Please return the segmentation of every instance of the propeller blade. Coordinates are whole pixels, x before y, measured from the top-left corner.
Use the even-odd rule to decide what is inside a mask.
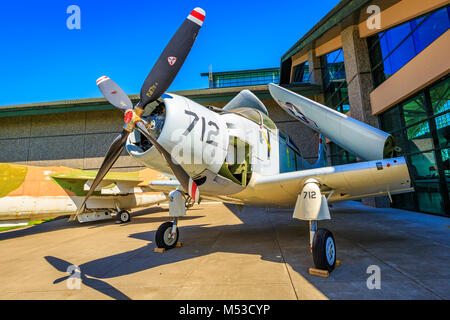
[[[92,184],[81,205],[75,215],[71,217],[70,221],[73,221],[84,209],[86,203],[88,199],[93,193],[104,177],[117,160],[124,149],[126,140],[130,132],[123,130],[115,139],[112,143],[109,149],[106,154],[102,164]]]
[[[194,43],[198,33],[203,23],[205,16],[205,11],[200,8],[195,8],[186,19],[176,32],[160,56],[145,80],[141,89],[139,107],[144,109],[147,104],[156,100],[168,89],[184,62]]]
[[[97,79],[97,85],[105,98],[107,99],[109,103],[118,108],[122,110],[133,109],[132,102],[122,89],[112,80],[108,76],[103,76]]]
[[[185,193],[187,193],[195,202],[199,203],[199,190],[197,185],[181,165],[176,162],[163,146],[156,141],[150,134],[145,126],[143,122],[137,122],[136,127],[140,132],[146,136],[155,147],[162,155],[165,159],[175,176],[180,183]]]

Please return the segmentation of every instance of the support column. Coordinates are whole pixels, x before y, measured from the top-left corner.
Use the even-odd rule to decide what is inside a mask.
[[[379,128],[377,117],[372,115],[372,110],[370,102],[370,93],[373,87],[368,49],[366,40],[359,37],[359,30],[357,25],[351,25],[343,30],[341,33],[343,50],[345,65],[346,79],[348,87],[348,91],[351,115],[354,118],[369,124],[374,127]]]
[[[323,86],[322,77],[322,68],[320,60],[320,58],[316,56],[314,47],[308,51],[308,62],[310,77],[310,83],[318,85]]]
[[[360,39],[358,25],[350,25],[344,29],[341,33],[343,50],[345,65],[346,78],[348,89],[349,100],[351,117],[366,123],[374,127],[379,128],[378,118],[372,115],[372,110],[370,102],[370,93],[373,88],[368,48],[366,39]],[[386,195],[381,197],[374,197],[362,199],[363,204],[375,207],[390,207],[390,202]]]

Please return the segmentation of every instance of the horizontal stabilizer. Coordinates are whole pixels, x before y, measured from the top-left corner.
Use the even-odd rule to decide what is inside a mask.
[[[334,110],[279,86],[274,84],[269,84],[269,90],[272,96],[281,107],[293,117],[305,124],[312,129],[322,133],[328,138],[341,147],[364,160],[376,160],[394,156],[394,144],[392,136],[378,129]]]
[[[229,111],[233,109],[244,107],[256,109],[262,112],[267,115],[268,115],[268,111],[264,105],[253,93],[248,90],[243,90],[237,95],[229,102],[227,104],[223,109]]]

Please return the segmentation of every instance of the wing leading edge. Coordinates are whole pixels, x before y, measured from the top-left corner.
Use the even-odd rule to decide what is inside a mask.
[[[320,182],[322,193],[329,196],[329,202],[357,199],[367,197],[401,193],[413,191],[411,184],[411,180],[406,162],[403,157],[374,161],[362,162],[331,167],[326,167],[279,174],[272,176],[258,176],[251,182],[246,190],[239,194],[239,198],[246,199],[253,204],[258,205],[293,206],[307,179],[313,178]]]
[[[363,122],[359,121],[316,102],[279,86],[274,84],[269,84],[269,91],[276,102],[290,115],[309,127],[324,134],[328,138],[344,149],[364,160],[374,160],[392,157],[395,153],[395,144],[392,136]]]

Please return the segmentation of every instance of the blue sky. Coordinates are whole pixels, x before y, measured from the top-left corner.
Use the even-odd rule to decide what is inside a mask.
[[[336,0],[306,1],[294,0],[275,1],[271,0],[250,1],[184,0],[160,1],[146,0],[111,1],[79,0],[63,1],[59,0],[2,2],[0,13],[0,35],[2,42],[0,49],[0,105],[6,105],[82,98],[101,97],[94,81],[104,74],[112,78],[129,94],[139,93],[142,82],[171,37],[192,9],[198,6],[206,10],[206,18],[195,45],[169,91],[203,88],[208,86],[208,79],[200,77],[200,72],[207,72],[210,63],[214,71],[226,71],[259,68],[276,67],[280,65],[280,57],[299,39],[340,1]],[[74,4],[81,8],[81,30],[70,30],[66,27],[67,7]]]

